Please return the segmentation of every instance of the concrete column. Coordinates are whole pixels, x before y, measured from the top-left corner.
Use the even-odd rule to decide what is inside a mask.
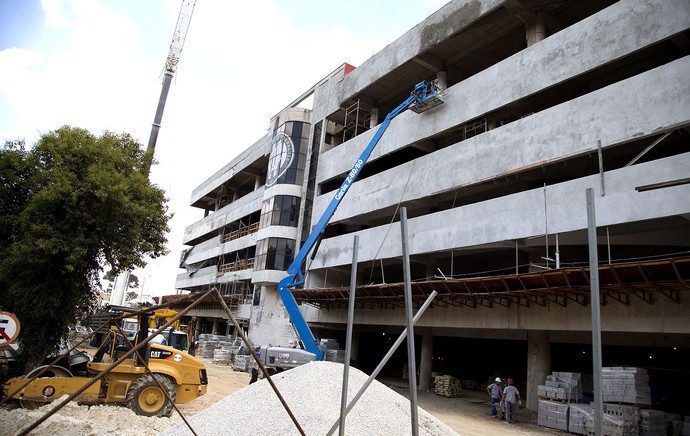
[[[219,325],[219,321],[218,319],[214,319],[213,321],[212,334],[216,334],[217,336],[218,332]]]
[[[433,347],[433,335],[429,332],[424,332],[422,336],[421,353],[419,367],[419,380],[418,391],[423,393],[427,392],[431,392],[432,382],[432,369]]]
[[[371,114],[369,126],[371,128],[373,128],[378,125],[379,111],[380,110],[376,107],[375,107],[371,109]]]
[[[360,334],[357,332],[353,331],[351,341],[351,359],[355,360],[359,360],[359,358],[360,352],[359,354],[360,346]]]
[[[433,280],[436,274],[438,273],[436,269],[437,269],[437,264],[434,262],[428,262],[426,266],[426,271],[425,273],[427,280]]]
[[[547,331],[528,331],[527,374],[527,381],[526,404],[528,409],[533,410],[538,410],[538,398],[537,389],[539,384],[543,384],[547,377],[551,372],[551,347],[549,339],[549,335]]]
[[[447,87],[447,73],[444,71],[439,71],[438,73],[437,71],[436,79],[443,84],[443,89],[445,90]]]
[[[542,40],[546,37],[545,22],[543,15],[537,12],[533,18],[529,19],[526,23],[526,34],[527,46],[530,46]]]

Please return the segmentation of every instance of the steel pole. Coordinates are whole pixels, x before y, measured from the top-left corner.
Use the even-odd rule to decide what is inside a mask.
[[[368,387],[374,380],[395,352],[407,335],[407,329],[403,330],[403,331],[376,368],[371,374],[349,404],[345,413],[349,413],[354,406],[364,393]],[[434,289],[417,312],[412,323],[416,323],[431,303],[437,294],[438,293]],[[339,420],[337,420],[328,432],[327,435],[332,435],[339,426]]]
[[[407,338],[408,352],[408,373],[410,397],[411,419],[411,430],[413,436],[418,436],[419,432],[418,427],[417,398],[416,367],[413,319],[412,299],[411,290],[411,272],[410,274],[407,223],[407,212],[406,207],[402,207],[400,211],[401,235],[403,262],[404,285],[407,329],[409,334]]]
[[[351,272],[350,290],[348,310],[348,318],[346,332],[346,339],[342,389],[341,400],[339,436],[344,436],[345,432],[345,426],[348,386],[349,382],[349,370],[350,364],[353,322],[355,303],[357,279],[357,263],[359,236],[355,234],[353,246],[353,256]]]
[[[602,372],[601,341],[600,306],[600,296],[598,262],[598,250],[596,230],[596,221],[593,188],[586,189],[589,255],[590,279],[591,298],[590,296],[592,323],[592,348],[593,370],[594,406],[594,428],[596,436],[602,436],[603,407],[601,386]]]

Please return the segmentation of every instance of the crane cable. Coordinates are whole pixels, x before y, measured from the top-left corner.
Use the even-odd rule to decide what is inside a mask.
[[[406,192],[408,186],[411,179],[412,173],[417,161],[413,159],[412,165],[408,174],[408,178],[405,184],[399,200],[397,203],[394,213],[392,215],[391,220],[387,226],[387,228],[380,245],[376,253],[372,259],[372,265],[370,271],[370,276],[368,282],[371,282],[373,274],[374,264],[379,255],[383,245],[386,240],[391,227],[397,215],[404,196]]]

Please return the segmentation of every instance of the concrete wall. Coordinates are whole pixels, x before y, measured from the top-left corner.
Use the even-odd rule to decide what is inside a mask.
[[[193,190],[190,203],[193,204],[210,192],[232,178],[236,174],[247,168],[261,158],[266,157],[270,154],[271,138],[267,135],[261,138],[251,146],[241,153],[235,158],[221,169]],[[233,138],[222,138],[226,143]],[[215,159],[217,158],[209,155],[209,159]]]
[[[183,243],[187,245],[191,241],[221,228],[230,223],[261,209],[261,205],[263,198],[263,187],[262,187],[230,204],[222,208],[218,211],[187,227],[184,234]]]
[[[419,24],[367,60],[355,70],[346,76],[337,78],[337,84],[332,83],[327,86],[328,92],[328,98],[321,98],[318,91],[315,97],[315,109],[314,120],[320,120],[339,109],[340,104],[355,95],[399,66],[419,55],[432,46],[462,30],[490,12],[501,6],[506,0],[462,0],[448,3]]]
[[[686,1],[624,0],[564,30],[447,89],[444,106],[420,115],[408,111],[395,119],[372,154],[371,161],[407,145],[463,123],[544,89],[565,81],[592,69],[634,52],[690,27],[690,7]],[[318,183],[348,171],[356,158],[369,142],[376,129],[372,129],[323,155],[319,162]],[[591,148],[610,126],[602,125],[587,130],[594,140],[583,137],[581,141]],[[640,126],[640,133],[647,134],[655,130],[657,126]],[[325,207],[320,198],[314,213],[317,217]],[[634,99],[643,87],[638,87],[628,97]],[[553,112],[548,118],[549,122],[558,120]],[[517,136],[525,135],[528,131],[521,128]],[[356,73],[359,69],[345,77],[344,82]],[[677,88],[679,97],[684,88]],[[664,100],[663,104],[672,104],[670,100]],[[555,137],[542,144],[550,144]],[[663,109],[662,114],[668,114],[669,110]],[[626,106],[618,105],[617,110]],[[357,187],[356,182],[350,190]]]
[[[421,328],[428,327],[435,328],[493,330],[502,332],[509,331],[519,334],[515,338],[525,338],[518,332],[538,331],[546,329],[558,331],[591,332],[591,307],[569,302],[565,307],[550,302],[545,308],[534,304],[529,307],[514,305],[508,308],[501,306],[490,308],[481,306],[476,308],[434,307],[428,309],[415,326]],[[658,334],[690,334],[690,313],[687,300],[679,304],[657,293],[653,305],[631,297],[630,306],[609,299],[606,305],[601,306],[601,327],[603,332],[642,333],[654,332]],[[359,325],[405,327],[404,310],[356,310],[354,324]],[[308,320],[309,322],[345,324],[347,315],[347,310],[320,311],[317,317]],[[510,339],[505,334],[501,333],[501,338]]]
[[[444,250],[454,247],[468,247],[494,242],[514,240],[544,233],[544,190],[540,188],[499,198],[409,219],[408,224],[409,241],[408,248],[411,255]],[[690,213],[690,185],[682,185],[662,190],[639,192],[635,191],[636,186],[687,177],[690,166],[690,152],[681,155],[637,165],[606,173],[606,196],[596,198],[597,226],[603,226]],[[585,194],[586,188],[594,188],[595,194],[599,192],[599,176],[595,175],[550,186],[547,191],[548,230],[552,233],[560,233],[587,228]],[[389,258],[401,255],[400,226],[397,222],[391,225],[372,228],[355,233],[367,244],[361,244],[357,258],[362,262],[375,258]],[[311,265],[311,269],[349,265],[352,258],[352,233],[323,240],[318,253]],[[634,204],[644,204],[646,207],[629,207]]]

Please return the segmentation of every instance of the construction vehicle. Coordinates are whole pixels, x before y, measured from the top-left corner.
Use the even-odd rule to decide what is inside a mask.
[[[172,410],[173,402],[178,404],[187,403],[206,393],[208,381],[205,365],[197,359],[179,350],[161,344],[149,343],[140,350],[111,369],[109,373],[100,379],[75,398],[81,404],[107,404],[118,403],[125,404],[136,413],[143,416],[168,416]],[[62,366],[53,366],[23,388],[19,389],[27,380],[43,370],[45,366],[36,367],[25,376],[15,377],[3,384],[3,394],[18,400],[22,407],[32,409],[53,401],[62,396],[75,393],[108,367],[132,347],[128,344],[124,345],[116,337],[120,332],[115,328],[109,331],[106,340],[111,362],[100,361],[104,353],[86,364],[86,375],[74,377],[70,370]],[[135,346],[139,338],[146,338],[149,334],[148,313],[140,312],[139,329],[135,339]],[[165,396],[164,389],[172,401]]]
[[[287,270],[288,276],[280,281],[277,289],[281,299],[286,308],[291,322],[295,328],[300,342],[301,353],[297,353],[297,349],[273,347],[273,353],[267,356],[262,356],[262,360],[269,362],[273,354],[274,360],[273,365],[295,365],[297,361],[307,362],[308,358],[304,353],[313,353],[313,360],[324,360],[325,353],[324,346],[317,341],[300,311],[295,299],[290,290],[304,282],[302,267],[307,256],[315,246],[348,190],[359,174],[376,146],[388,127],[392,119],[409,109],[417,113],[421,113],[444,103],[442,99],[445,86],[441,81],[421,81],[416,85],[408,98],[389,113],[381,124],[369,143],[359,157],[301,248]]]
[[[178,318],[172,325],[168,331],[164,332],[163,336],[164,336],[168,345],[179,350],[187,352],[189,349],[189,334],[183,330],[180,320]],[[149,329],[152,330],[156,329],[174,318],[178,312],[171,309],[157,309],[152,312],[149,324]]]

